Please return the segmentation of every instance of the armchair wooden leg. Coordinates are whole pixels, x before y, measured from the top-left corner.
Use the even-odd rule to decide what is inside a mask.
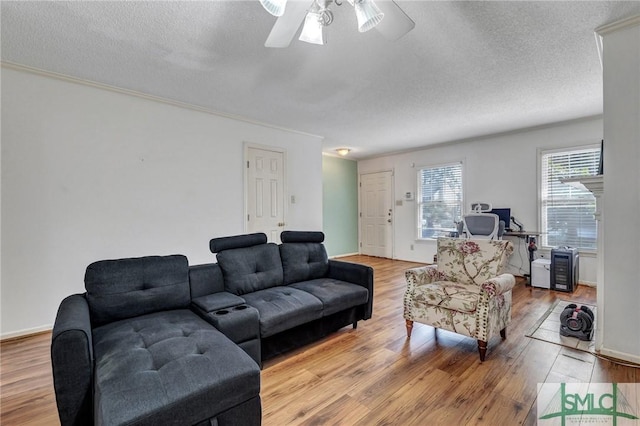
[[[487,349],[487,343],[486,341],[478,340],[478,349],[481,363],[482,362],[484,362]]]
[[[501,334],[502,339],[506,339],[506,327],[500,331],[500,336]]]
[[[407,337],[408,339],[411,335],[413,326],[413,321],[411,320],[406,320]]]

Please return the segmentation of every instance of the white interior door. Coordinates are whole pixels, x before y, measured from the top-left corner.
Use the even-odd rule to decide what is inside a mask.
[[[362,254],[381,257],[392,258],[393,254],[392,238],[393,216],[392,171],[361,175],[360,185],[361,209],[361,250]]]
[[[285,198],[284,189],[284,152],[248,147],[247,152],[247,184],[246,188],[247,212],[247,224],[246,228],[248,233],[264,232],[270,242],[280,243],[280,234],[285,225],[284,218],[284,202]]]

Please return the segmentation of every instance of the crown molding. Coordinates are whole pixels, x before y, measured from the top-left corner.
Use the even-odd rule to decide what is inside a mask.
[[[6,68],[38,75],[90,87],[135,97],[176,107],[234,120],[250,124],[309,137],[318,138],[322,141],[325,137],[323,136],[278,126],[237,115],[227,113],[171,99],[144,93],[133,90],[121,88],[89,80],[82,79],[75,77],[7,61],[0,61],[1,68]]]
[[[527,127],[488,134],[469,137],[461,139],[433,143],[401,150],[391,151],[358,158],[358,160],[367,160],[415,152],[437,148],[445,147],[472,142],[487,140],[515,135],[569,125],[596,120],[601,120],[604,116],[601,114],[582,117],[556,122]]]
[[[595,32],[600,35],[606,35],[624,28],[633,26],[640,25],[640,15],[635,15],[630,17],[619,20],[599,27],[595,29]]]

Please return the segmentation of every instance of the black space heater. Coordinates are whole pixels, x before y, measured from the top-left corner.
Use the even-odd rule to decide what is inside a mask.
[[[553,290],[567,292],[573,292],[578,284],[579,257],[577,248],[563,247],[557,247],[551,250],[550,279],[550,289]]]

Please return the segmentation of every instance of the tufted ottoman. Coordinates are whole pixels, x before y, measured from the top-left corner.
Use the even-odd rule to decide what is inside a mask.
[[[175,310],[150,314],[107,324],[93,330],[95,363],[94,410],[96,423],[108,425],[131,424],[141,425],[194,424],[205,418],[214,418],[228,409],[258,396],[260,384],[259,369],[255,362],[240,348],[190,310]],[[259,410],[259,398],[255,401]]]

